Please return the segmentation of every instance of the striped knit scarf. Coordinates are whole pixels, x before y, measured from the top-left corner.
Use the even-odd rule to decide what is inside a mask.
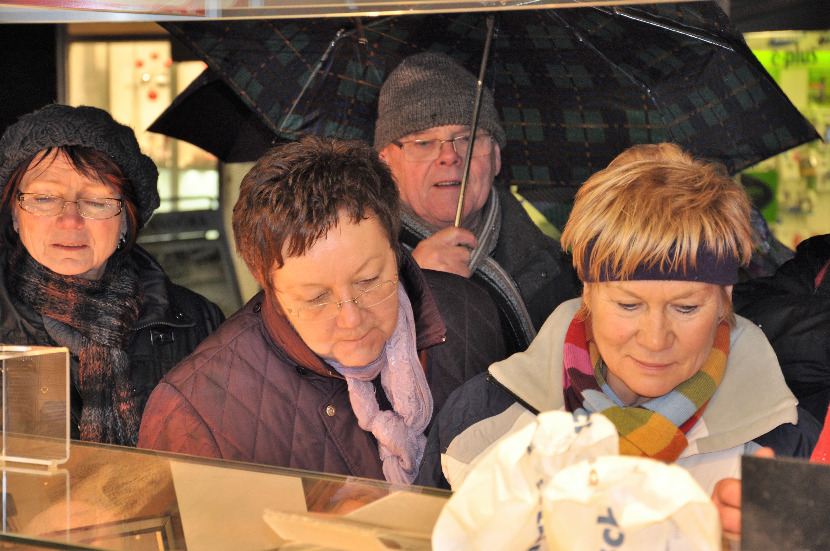
[[[81,417],[81,439],[87,441],[136,446],[140,417],[129,374],[129,359],[126,350],[132,339],[132,331],[138,318],[143,293],[136,271],[119,258],[113,257],[108,260],[106,272],[100,280],[92,280],[55,273],[33,259],[21,244],[9,256],[9,288],[16,298],[43,315],[59,321],[78,331],[82,336],[82,344],[79,355],[80,392],[83,402]]]
[[[571,323],[566,334],[564,353],[564,386],[565,406],[569,412],[585,411],[602,413],[614,423],[620,436],[620,453],[624,455],[644,456],[669,462],[674,462],[688,445],[686,434],[697,422],[724,376],[730,343],[730,332],[727,322],[722,322],[718,326],[712,350],[701,368],[697,373],[666,394],[635,407],[621,407],[610,396],[615,396],[602,375],[604,365],[591,334],[590,325],[575,318]]]

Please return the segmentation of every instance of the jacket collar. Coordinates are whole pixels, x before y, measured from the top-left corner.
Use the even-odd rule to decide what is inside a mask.
[[[419,352],[444,341],[446,334],[446,328],[440,316],[435,300],[422,272],[409,252],[403,250],[399,271],[399,278],[411,302],[416,325],[416,346]],[[297,364],[302,367],[324,376],[341,378],[343,377],[312,351],[305,343],[285,316],[280,314],[276,306],[276,298],[264,291],[261,307],[262,317],[268,334],[277,346]]]
[[[168,291],[168,278],[160,264],[146,251],[138,246],[134,246],[130,254],[130,258],[135,264],[144,291],[145,299],[135,326],[135,330],[157,325],[165,325],[173,327],[191,327],[195,325],[195,321],[191,319],[183,313],[172,308]]]

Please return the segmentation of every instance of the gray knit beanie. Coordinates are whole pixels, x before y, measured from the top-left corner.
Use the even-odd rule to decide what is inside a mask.
[[[378,152],[393,141],[412,133],[443,125],[470,125],[472,116],[478,79],[459,63],[445,53],[425,52],[408,57],[390,73],[380,90],[378,104],[378,116],[375,127],[374,146]],[[506,134],[500,122],[491,91],[484,87],[480,105],[478,127],[487,131],[503,149],[506,142]]]
[[[159,170],[149,157],[141,153],[135,134],[132,129],[115,121],[107,112],[98,108],[86,106],[75,107],[59,104],[51,104],[29,114],[23,115],[18,122],[8,128],[0,140],[0,195],[8,182],[12,174],[23,162],[47,148],[75,145],[89,147],[107,155],[131,180],[137,198],[141,221],[146,223],[160,203],[157,186]]]

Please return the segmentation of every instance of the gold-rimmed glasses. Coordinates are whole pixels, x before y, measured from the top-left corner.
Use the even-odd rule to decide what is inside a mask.
[[[358,308],[367,309],[378,305],[395,295],[398,287],[398,278],[396,274],[393,279],[387,280],[366,289],[353,298],[334,302],[329,302],[296,308],[287,308],[286,312],[300,321],[307,322],[321,322],[330,320],[336,317],[339,313],[343,304],[353,302]]]
[[[79,214],[84,218],[97,220],[108,219],[120,214],[123,209],[123,200],[113,198],[85,198],[69,201],[61,197],[52,195],[35,193],[24,193],[18,192],[18,204],[24,211],[37,216],[57,216],[63,212],[67,204],[75,204]]]

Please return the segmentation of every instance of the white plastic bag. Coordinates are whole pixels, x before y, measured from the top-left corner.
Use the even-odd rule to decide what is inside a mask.
[[[656,549],[676,551],[695,550],[720,550],[722,545],[720,521],[715,505],[686,470],[680,467],[645,458],[625,456],[608,456],[578,463],[560,471],[549,481],[543,492],[543,523],[549,550],[569,551],[576,549],[631,550]]]
[[[469,474],[461,486],[447,502],[433,530],[432,543],[434,550],[480,550],[485,551],[544,549],[544,539],[542,528],[541,493],[548,481],[558,472],[569,465],[588,459],[618,454],[618,437],[614,425],[603,415],[577,416],[561,411],[540,413],[535,422],[504,438],[485,455]]]

